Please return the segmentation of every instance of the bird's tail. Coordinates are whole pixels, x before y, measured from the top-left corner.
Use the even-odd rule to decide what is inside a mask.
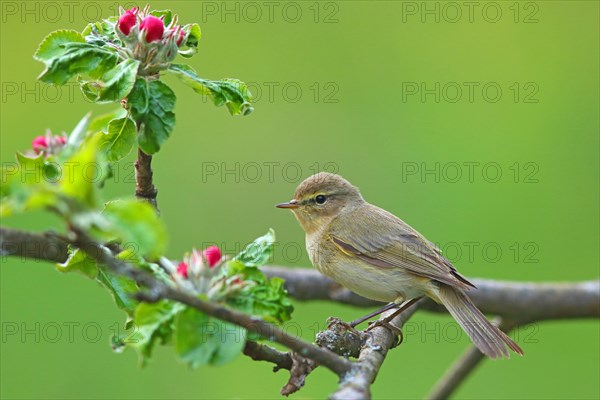
[[[440,301],[469,336],[478,349],[490,358],[509,357],[509,353],[506,347],[507,346],[518,354],[523,355],[522,349],[503,332],[497,327],[491,324],[465,293],[461,290],[445,284],[441,284],[436,294]]]

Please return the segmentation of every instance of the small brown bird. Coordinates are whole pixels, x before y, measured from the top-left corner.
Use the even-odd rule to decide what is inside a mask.
[[[340,176],[322,172],[309,177],[299,185],[292,200],[276,207],[291,209],[306,234],[306,247],[312,264],[323,274],[363,297],[391,303],[377,312],[370,314],[367,319],[386,310],[399,307],[403,303],[402,310],[424,295],[444,305],[469,336],[480,351],[492,358],[510,356],[506,346],[522,355],[522,349],[496,326],[492,325],[476,307],[465,292],[475,286],[457,272],[453,265],[442,255],[439,249],[406,223],[392,214],[365,201],[357,188]]]

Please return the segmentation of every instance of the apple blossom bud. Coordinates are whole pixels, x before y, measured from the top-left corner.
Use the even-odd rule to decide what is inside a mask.
[[[179,32],[179,36],[176,43],[178,47],[181,46],[182,43],[185,36],[186,35],[184,31],[180,30]]]
[[[211,268],[218,264],[220,261],[222,257],[221,251],[220,251],[219,247],[215,246],[210,246],[203,251],[203,255],[204,257],[208,263],[210,268]]]
[[[136,25],[137,21],[136,13],[138,9],[135,8],[128,10],[118,18],[118,28],[124,35],[128,36],[132,28]]]
[[[151,15],[150,15],[143,19],[140,25],[140,29],[145,33],[146,42],[151,43],[151,42],[161,40],[163,36],[164,32],[164,24],[161,19]]]
[[[32,145],[33,149],[36,153],[39,153],[44,150],[48,147],[48,144],[46,136],[38,136],[32,141]]]
[[[177,273],[181,276],[187,279],[188,277],[188,266],[184,261],[180,262],[177,268]]]

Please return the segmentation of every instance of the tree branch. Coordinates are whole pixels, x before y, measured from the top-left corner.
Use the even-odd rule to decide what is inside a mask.
[[[138,299],[149,302],[165,299],[176,301],[224,321],[230,322],[268,339],[279,343],[302,355],[311,359],[327,367],[339,376],[343,376],[351,368],[351,363],[332,352],[287,334],[279,328],[262,320],[212,302],[205,301],[166,285],[156,279],[152,275],[145,271],[116,258],[104,247],[90,239],[85,233],[75,228],[71,228],[76,238],[72,241],[73,245],[80,248],[99,264],[107,266],[113,272],[133,279],[141,286],[148,288],[150,292],[140,293]]]
[[[53,233],[49,232],[45,233],[35,233],[13,229],[0,227],[0,255],[3,259],[7,256],[19,257],[23,259],[30,259],[43,260],[58,263],[62,263],[67,260],[68,248],[68,244]]]
[[[593,280],[581,282],[529,283],[489,280],[490,279],[469,278],[478,288],[469,291],[469,295],[474,302],[483,312],[502,316],[509,320],[514,320],[522,324],[528,322],[556,319],[600,318],[600,280]],[[381,303],[358,296],[313,269],[266,266],[260,269],[268,276],[276,276],[284,279],[290,295],[299,300],[329,300],[361,307],[381,306]],[[446,312],[444,307],[429,300],[419,306],[425,310],[435,312]]]
[[[376,326],[365,334],[366,339],[362,347],[357,361],[341,381],[337,391],[329,397],[333,400],[352,400],[371,399],[370,387],[374,381],[386,357],[389,350],[395,345],[397,338],[394,332],[385,326]],[[407,309],[391,321],[392,326],[400,329],[416,311],[423,302],[419,301]],[[392,310],[385,313],[380,317],[379,321],[383,320],[396,310]]]
[[[135,168],[136,186],[135,194],[137,198],[147,201],[157,209],[158,209],[157,200],[157,190],[153,183],[153,172],[151,166],[152,156],[143,152],[141,148],[138,148],[138,158],[134,164]]]
[[[180,302],[212,316],[238,325],[289,348],[296,353],[284,353],[265,345],[248,342],[243,352],[256,360],[268,361],[275,364],[274,369],[290,369],[290,380],[282,390],[283,395],[291,393],[303,386],[306,376],[319,364],[323,364],[341,377],[339,389],[331,397],[335,399],[369,398],[371,385],[396,337],[393,330],[379,326],[372,329],[366,337],[359,332],[330,327],[319,335],[317,342],[321,347],[287,335],[278,328],[261,320],[213,303],[206,302],[165,285],[146,272],[115,258],[108,249],[90,240],[83,232],[75,231],[76,239],[70,241],[51,233],[41,234],[0,227],[1,255],[59,262],[66,261],[68,242],[81,248],[99,263],[107,266],[116,273],[130,277],[150,291],[139,295],[145,301],[168,299]],[[504,318],[503,328],[507,329],[530,322],[554,319],[600,318],[600,280],[571,283],[527,283],[472,279],[478,288],[468,292],[476,305],[484,312],[500,315]],[[328,300],[363,307],[373,307],[380,303],[360,297],[325,277],[313,269],[267,266],[260,269],[268,276],[282,277],[291,296],[299,300]],[[483,358],[482,354],[472,346],[449,370],[430,394],[431,398],[444,398],[450,395]],[[443,307],[428,299],[414,305],[391,322],[400,328],[418,307],[433,312],[447,312]],[[358,356],[356,364],[337,355]]]
[[[556,319],[600,318],[600,280],[577,282],[537,283],[525,283],[474,278],[470,280],[479,288],[469,291],[470,297],[483,312],[502,316],[508,320],[513,320],[521,324],[528,322]],[[286,288],[291,296],[301,301],[318,300],[327,300],[360,307],[371,307],[381,305],[381,303],[358,296],[311,268],[298,268],[274,266],[265,266],[260,269],[269,277],[277,276],[284,279]],[[64,262],[67,257],[67,243],[51,233],[37,234],[10,228],[0,227],[0,256],[17,256],[53,262]],[[446,312],[445,307],[426,300],[419,308],[433,312]]]
[[[247,341],[244,348],[243,353],[256,361],[267,361],[275,364],[273,370],[275,372],[281,369],[285,369],[290,370],[292,367],[292,358],[290,353],[285,353],[267,345],[251,341]]]

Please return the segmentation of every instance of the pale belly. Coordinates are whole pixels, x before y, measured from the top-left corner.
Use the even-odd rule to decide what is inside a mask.
[[[411,274],[405,272],[400,268],[387,269],[365,263],[359,260],[354,260],[349,257],[335,257],[336,261],[329,257],[323,257],[319,259],[315,258],[316,251],[307,244],[307,249],[313,265],[323,274],[329,277],[346,288],[361,296],[371,299],[384,302],[395,302],[400,303],[405,300],[422,296],[424,292],[424,281]]]

